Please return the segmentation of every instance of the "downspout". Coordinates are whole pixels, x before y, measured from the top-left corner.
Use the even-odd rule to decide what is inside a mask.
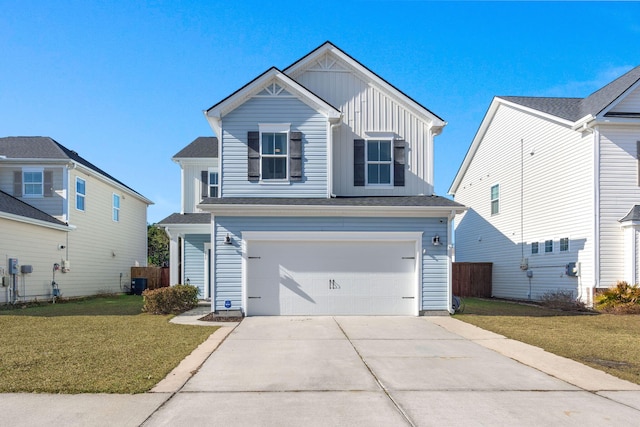
[[[600,233],[600,190],[599,180],[600,176],[600,134],[599,127],[596,126],[592,129],[594,142],[594,198],[593,202],[594,220],[594,252],[593,256],[594,268],[594,288],[598,288],[600,285]]]
[[[456,214],[455,210],[451,210],[451,211],[447,219],[447,231],[448,235],[447,248],[447,297],[448,305],[447,307],[448,311],[451,315],[455,313],[453,309],[452,303],[453,299],[452,284],[452,252],[454,248],[453,241],[453,237],[454,233],[453,228],[453,221]]]
[[[216,290],[217,290],[215,261],[216,257],[216,252],[217,246],[216,235],[215,218],[213,214],[211,214],[210,217],[211,230],[210,234],[211,246],[211,255],[209,258],[210,267],[209,265],[210,273],[209,281],[210,283],[210,290],[211,308],[211,312],[216,312]]]
[[[333,156],[333,133],[334,129],[341,125],[341,120],[332,124],[329,120],[328,125],[327,152],[327,198],[331,198],[335,196],[333,185],[333,165],[334,161]]]

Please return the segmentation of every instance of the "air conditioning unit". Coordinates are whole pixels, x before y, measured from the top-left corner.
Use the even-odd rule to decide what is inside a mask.
[[[524,271],[528,270],[529,266],[528,262],[528,258],[523,258],[521,259],[520,268],[523,272]]]

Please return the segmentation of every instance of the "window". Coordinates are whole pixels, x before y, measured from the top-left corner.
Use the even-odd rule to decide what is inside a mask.
[[[498,184],[491,186],[491,215],[494,215],[499,213],[499,184]]]
[[[113,194],[113,215],[112,217],[114,222],[119,222],[119,220],[120,214],[119,216],[120,208],[120,196],[116,194]]]
[[[76,209],[81,211],[85,211],[86,184],[85,180],[78,177],[76,177]]]
[[[552,253],[553,251],[553,240],[545,240],[545,249],[544,247],[545,253]]]
[[[391,140],[367,140],[366,158],[367,184],[372,185],[380,184],[387,185],[391,185],[392,157]]]
[[[539,243],[537,242],[532,242],[531,245],[531,254],[538,254],[539,252]]]
[[[22,180],[23,184],[22,193],[24,197],[43,197],[43,190],[44,186],[43,181],[43,169],[23,169],[23,173]]]
[[[559,247],[560,252],[565,252],[569,250],[569,238],[565,237],[560,239],[560,249]]]
[[[279,132],[263,132],[261,135],[261,174],[262,180],[287,180],[288,149],[288,138],[287,133]]]
[[[211,197],[218,197],[218,172],[216,172],[209,170],[208,173],[209,178],[208,181],[208,189],[209,187],[208,196]]]

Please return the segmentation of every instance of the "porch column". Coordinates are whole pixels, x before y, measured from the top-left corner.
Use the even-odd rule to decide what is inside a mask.
[[[624,280],[630,284],[633,285],[638,283],[637,270],[637,255],[638,251],[637,244],[637,239],[638,225],[632,224],[623,224],[624,240]]]
[[[179,234],[175,233],[171,234],[167,228],[166,231],[170,239],[169,245],[170,261],[170,285],[180,284],[179,272],[180,274],[179,267]]]

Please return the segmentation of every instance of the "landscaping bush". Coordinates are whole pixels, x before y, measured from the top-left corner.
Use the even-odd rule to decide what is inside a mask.
[[[191,285],[174,285],[176,286],[165,287],[152,290],[148,289],[142,292],[143,298],[143,311],[154,314],[179,314],[189,310],[197,306],[198,302],[198,288]]]
[[[640,314],[640,287],[637,285],[630,285],[625,281],[619,281],[616,285],[598,294],[595,299],[597,309],[608,313],[619,314]]]
[[[571,311],[581,311],[586,310],[586,305],[581,301],[575,298],[572,291],[568,290],[558,290],[554,291],[550,291],[543,294],[540,299],[542,305],[549,308]]]

